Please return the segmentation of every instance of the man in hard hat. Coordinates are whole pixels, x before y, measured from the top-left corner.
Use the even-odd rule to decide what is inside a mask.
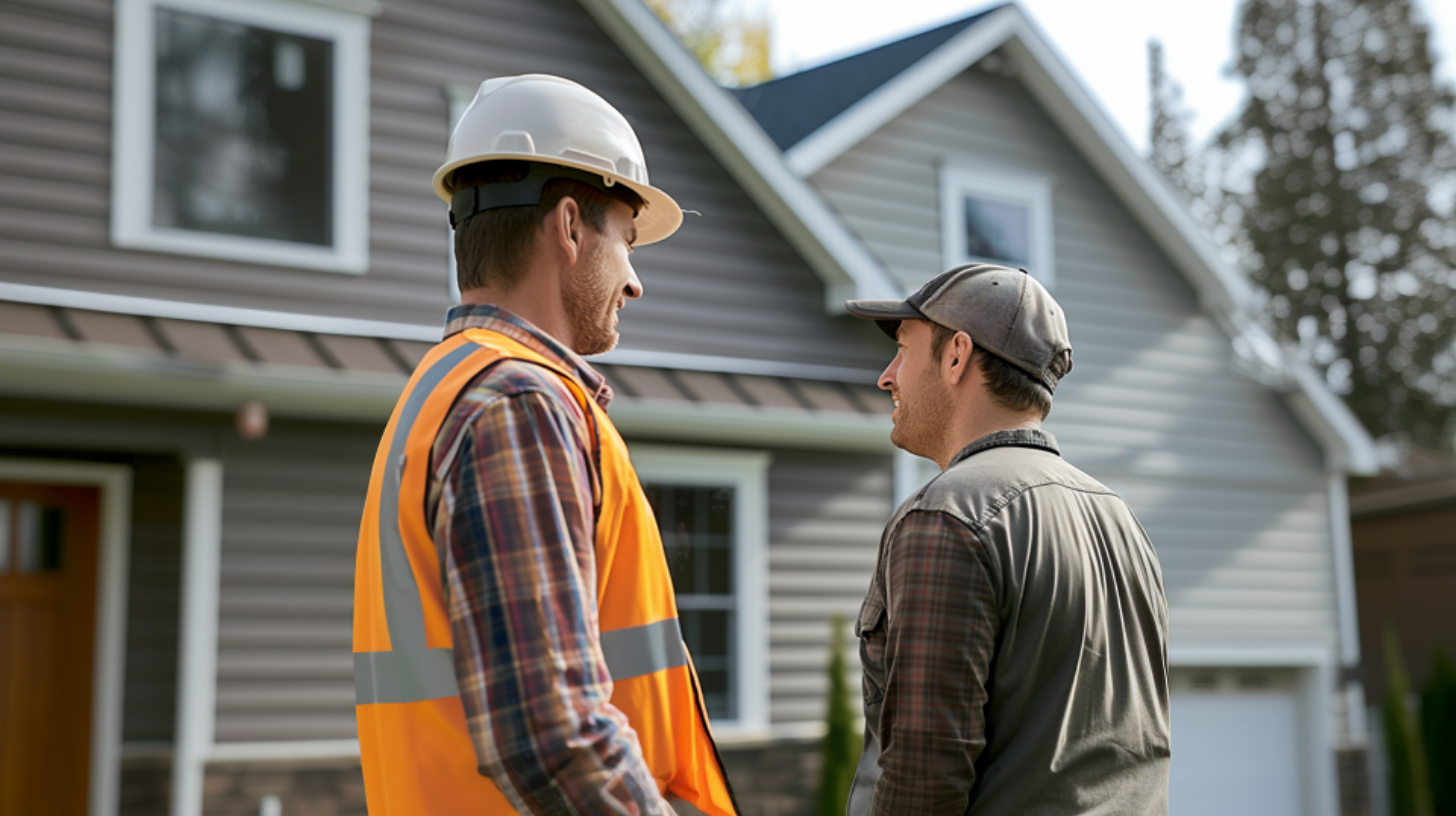
[[[375,816],[430,814],[669,814],[668,796],[718,816],[737,812],[708,727],[694,670],[681,640],[673,591],[659,532],[620,437],[604,411],[612,390],[581,356],[609,351],[617,342],[617,311],[643,291],[628,258],[634,247],[662,240],[678,229],[683,213],[669,196],[650,185],[639,141],[622,115],[593,92],[561,78],[535,75],[487,80],[460,120],[433,186],[450,207],[462,303],[448,314],[444,340],[419,363],[387,427],[375,461],[357,555],[354,641],[357,714],[369,812]]]
[[[892,442],[906,451],[934,460],[943,472],[898,508],[885,531],[875,572],[857,623],[864,680],[865,742],[848,809],[850,816],[962,816],[966,814],[1167,814],[1170,739],[1166,652],[1168,615],[1157,555],[1139,523],[1120,497],[1061,458],[1055,439],[1041,428],[1058,384],[1073,366],[1063,311],[1044,287],[1023,270],[974,263],[941,274],[905,301],[849,301],[848,312],[876,322],[899,346],[878,384],[894,398]]]

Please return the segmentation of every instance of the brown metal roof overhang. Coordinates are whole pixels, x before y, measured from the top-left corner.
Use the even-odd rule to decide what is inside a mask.
[[[385,421],[409,375],[431,346],[427,342],[282,330],[122,314],[0,301],[0,394],[93,402],[111,402],[228,411],[249,400],[259,400],[275,415],[370,421]],[[656,438],[861,450],[888,450],[890,399],[872,385],[820,379],[669,367],[593,363],[617,392],[610,413],[625,434]]]

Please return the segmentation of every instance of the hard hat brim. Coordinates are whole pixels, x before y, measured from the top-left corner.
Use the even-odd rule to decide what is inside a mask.
[[[674,199],[660,189],[647,184],[642,184],[588,163],[558,159],[530,153],[510,154],[490,154],[487,160],[477,156],[467,157],[446,164],[437,171],[433,180],[433,187],[438,196],[448,204],[451,200],[451,194],[444,182],[455,169],[480,161],[517,160],[572,168],[600,176],[609,184],[622,184],[637,193],[644,200],[644,205],[637,214],[634,223],[637,229],[637,239],[634,246],[644,246],[664,240],[676,232],[683,222],[683,212]]]

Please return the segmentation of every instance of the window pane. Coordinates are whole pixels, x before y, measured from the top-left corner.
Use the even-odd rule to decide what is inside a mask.
[[[34,501],[23,501],[19,506],[17,530],[18,556],[18,571],[22,573],[56,571],[61,568],[64,519],[65,511],[61,508],[44,506]]]
[[[332,43],[169,9],[156,10],[156,109],[154,159],[154,224],[163,227],[321,245],[331,245]]]
[[[968,256],[998,261],[1013,266],[1027,266],[1030,262],[1030,215],[1028,207],[966,196],[964,200],[966,229],[966,251]]]
[[[734,647],[733,614],[727,610],[684,610],[680,612],[685,638],[688,643],[704,694],[704,703],[710,718],[733,718],[736,714],[733,691],[732,658]]]
[[[7,499],[0,499],[0,574],[10,571],[11,551],[11,502]]]
[[[659,523],[677,597],[683,636],[691,652],[704,693],[704,702],[711,718],[731,718],[736,717],[734,679],[736,581],[733,561],[735,491],[731,488],[651,483],[643,486]]]

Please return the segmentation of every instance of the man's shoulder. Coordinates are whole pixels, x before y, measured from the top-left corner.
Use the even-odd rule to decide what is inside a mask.
[[[926,486],[915,503],[919,509],[940,510],[962,517],[974,530],[1015,501],[1033,492],[1051,488],[1116,497],[1115,492],[1051,451],[1031,447],[1005,446],[980,452],[953,465]]]
[[[506,358],[492,365],[478,374],[461,392],[450,412],[457,421],[478,415],[494,406],[503,408],[505,401],[538,398],[552,409],[563,413],[577,421],[584,420],[584,413],[576,395],[558,373],[542,365],[515,358]]]

